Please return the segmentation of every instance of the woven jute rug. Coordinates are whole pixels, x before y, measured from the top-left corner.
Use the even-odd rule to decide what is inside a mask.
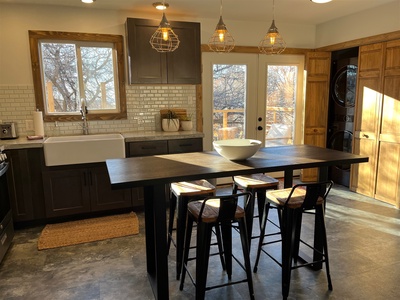
[[[119,237],[137,234],[139,233],[139,224],[138,219],[135,213],[131,212],[132,213],[95,218],[81,220],[54,224],[49,224],[44,227],[38,240],[38,250],[42,250],[67,246]]]

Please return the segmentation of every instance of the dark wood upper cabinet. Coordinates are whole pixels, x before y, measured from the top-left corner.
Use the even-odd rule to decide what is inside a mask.
[[[150,20],[144,19],[128,18],[126,24],[127,50],[128,60],[129,84],[146,83],[195,84],[201,84],[201,55],[200,32],[200,23],[186,22],[170,21],[171,27],[178,36],[180,43],[179,47],[174,52],[166,53],[160,53],[153,49],[149,42],[151,37],[159,25],[160,20]]]

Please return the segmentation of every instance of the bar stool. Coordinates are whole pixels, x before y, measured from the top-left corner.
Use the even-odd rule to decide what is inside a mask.
[[[233,176],[233,194],[236,194],[238,190],[249,192],[253,195],[248,204],[245,208],[247,217],[247,225],[249,241],[249,245],[251,246],[251,240],[260,237],[252,235],[253,219],[254,217],[258,217],[260,228],[261,226],[261,218],[264,207],[266,196],[266,191],[271,189],[273,190],[277,190],[279,186],[279,180],[267,175],[260,173],[255,174],[238,176]],[[254,216],[255,197],[257,197],[258,209],[258,216]]]
[[[247,234],[245,213],[244,209],[238,205],[238,197],[244,197],[248,202],[251,196],[250,192],[240,194],[214,197],[210,197],[203,200],[190,202],[188,205],[188,216],[186,226],[184,252],[184,259],[182,267],[182,273],[180,287],[183,291],[185,276],[188,270],[189,253],[193,224],[197,222],[196,257],[196,275],[195,280],[189,272],[189,277],[195,286],[196,292],[196,300],[204,299],[206,291],[212,289],[240,283],[247,282],[251,300],[254,299],[254,295]],[[210,248],[211,235],[213,227],[221,227],[223,241],[227,275],[229,280],[227,283],[211,286],[207,286],[207,277]],[[238,222],[244,261],[244,266],[232,253],[232,222]],[[232,259],[233,257],[246,272],[246,278],[242,280],[231,281],[232,277]]]
[[[330,274],[328,249],[325,222],[324,218],[325,202],[328,194],[333,184],[332,180],[327,182],[301,184],[297,184],[291,188],[280,190],[267,192],[267,200],[263,212],[261,230],[254,270],[256,273],[261,253],[262,251],[282,267],[282,291],[283,299],[287,299],[290,286],[291,270],[306,266],[310,266],[316,269],[325,262],[328,285],[329,290],[333,290]],[[281,225],[281,239],[267,242],[264,242],[264,238],[269,208],[271,204],[275,204],[282,214]],[[316,236],[314,247],[301,239],[301,225],[303,213],[310,213],[310,209],[315,216],[315,221],[314,236]],[[280,262],[262,247],[278,242],[281,242],[282,261]],[[300,242],[313,250],[313,258],[311,262],[307,262],[304,258],[299,256],[299,252]],[[296,263],[300,258],[304,263],[300,264]]]
[[[208,196],[213,196],[216,192],[216,188],[206,180],[202,179],[203,180],[187,181],[171,183],[170,188],[170,206],[168,230],[167,250],[169,254],[170,246],[172,242],[176,248],[176,278],[179,280],[182,264],[184,240],[184,231],[186,223],[187,209],[187,205],[189,201],[203,199]],[[176,241],[174,240],[172,235],[174,222],[175,210],[177,210],[176,233]],[[224,267],[224,262],[221,257],[221,262]],[[218,234],[217,237],[219,240]]]

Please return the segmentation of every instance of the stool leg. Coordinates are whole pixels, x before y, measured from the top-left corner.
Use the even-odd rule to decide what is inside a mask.
[[[176,237],[176,279],[179,280],[182,266],[184,244],[185,224],[186,224],[187,210],[188,199],[185,197],[179,197],[177,203],[178,208],[177,209],[177,214]]]
[[[293,249],[293,259],[295,263],[297,263],[299,255],[300,241],[301,232],[302,218],[302,213],[299,213],[297,217],[295,226],[296,226],[294,242]]]
[[[216,225],[215,226],[215,232],[217,240],[218,249],[221,262],[221,263],[223,270],[226,270],[225,260],[224,257],[224,253],[223,244],[221,239],[222,237],[220,228],[218,224]]]
[[[257,193],[256,191],[257,197],[258,211],[259,221],[259,225],[261,229],[261,220],[263,213],[264,208],[266,199],[266,189],[262,188],[264,189],[257,189]]]
[[[188,216],[186,224],[185,236],[184,243],[184,252],[182,266],[180,286],[180,289],[182,292],[183,288],[185,279],[187,263],[188,261],[190,246],[192,232],[193,224],[193,219],[189,216]]]
[[[295,226],[297,223],[295,219],[296,217],[296,210],[285,207],[283,210],[282,215],[283,223],[281,228],[282,232],[282,293],[283,299],[287,299],[289,292],[290,286],[291,270],[292,264],[293,244],[296,230]]]
[[[168,233],[167,248],[167,256],[169,253],[170,247],[172,239],[172,235],[174,220],[175,213],[177,200],[176,196],[172,193],[171,194],[170,198],[169,217]]]
[[[229,280],[231,280],[232,270],[232,226],[231,222],[223,222],[222,224],[221,222],[221,227],[223,243],[223,247],[225,256],[225,262],[226,270],[228,277]]]
[[[262,216],[261,216],[260,235],[259,242],[257,250],[257,254],[253,272],[256,273],[257,271],[259,261],[262,249],[264,239],[265,235],[266,226],[268,218],[270,203],[268,202],[266,202],[264,207]]]
[[[318,214],[320,219],[321,229],[323,237],[324,250],[325,262],[327,277],[329,290],[333,290],[333,288],[330,274],[329,259],[328,251],[327,238],[325,221],[324,216],[324,206],[321,206],[316,208],[316,214]]]
[[[251,242],[252,232],[254,213],[254,209],[255,197],[254,190],[252,189],[246,189],[245,192],[250,192],[252,196],[248,197],[248,201],[245,205],[246,224],[247,228],[247,233],[249,249],[251,248]]]
[[[249,248],[248,241],[246,226],[244,217],[243,218],[239,220],[239,222],[240,236],[241,240],[243,255],[245,264],[245,268],[246,272],[249,291],[250,295],[250,299],[254,299],[254,291],[252,277]]]
[[[211,240],[212,226],[206,223],[201,222],[197,224],[197,234],[196,257],[196,300],[205,299],[205,293],[207,277],[209,257]]]

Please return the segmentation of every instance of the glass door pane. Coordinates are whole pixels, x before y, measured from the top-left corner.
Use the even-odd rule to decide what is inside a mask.
[[[295,123],[295,111],[297,96],[297,79],[298,67],[295,65],[267,65],[267,72],[266,98],[265,133],[265,147],[293,144],[293,131]]]
[[[244,138],[245,134],[245,117],[246,95],[246,77],[247,69],[246,65],[213,64],[213,141],[237,138]]]

